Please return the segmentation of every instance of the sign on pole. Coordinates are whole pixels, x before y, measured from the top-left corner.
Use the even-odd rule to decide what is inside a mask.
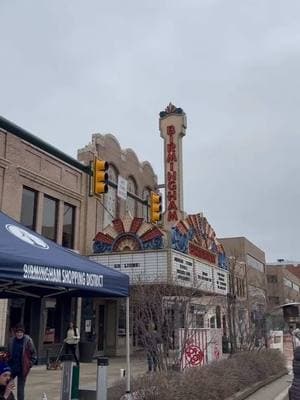
[[[122,177],[119,174],[118,179],[118,183],[117,196],[122,199],[125,200],[127,199],[127,180]]]

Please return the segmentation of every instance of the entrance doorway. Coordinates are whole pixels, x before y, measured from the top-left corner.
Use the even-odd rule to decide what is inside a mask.
[[[100,304],[99,306],[98,304],[97,317],[97,325],[96,323],[97,329],[97,351],[101,353],[105,352],[104,351],[105,341],[105,306],[104,304]]]

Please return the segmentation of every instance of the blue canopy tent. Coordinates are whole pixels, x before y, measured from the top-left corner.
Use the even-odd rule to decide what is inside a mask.
[[[62,294],[79,297],[105,297],[110,298],[127,297],[126,305],[127,345],[128,391],[130,386],[129,335],[129,276],[105,266],[91,261],[87,258],[79,255],[72,251],[62,247],[25,227],[2,212],[0,212],[0,298],[24,297],[45,298]]]
[[[91,261],[87,258],[79,255],[61,246],[26,228],[0,211],[0,297],[10,297],[19,295],[37,297],[47,297],[64,293],[69,293],[74,296],[84,297],[88,296],[107,297],[127,297],[129,293],[129,276],[97,263]]]

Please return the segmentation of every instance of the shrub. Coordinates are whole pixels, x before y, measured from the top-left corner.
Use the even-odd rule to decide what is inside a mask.
[[[228,359],[221,360],[207,366],[189,369],[182,373],[175,372],[169,373],[159,373],[146,375],[132,382],[132,391],[141,391],[136,400],[224,400],[239,391],[280,372],[285,370],[285,361],[283,356],[278,350],[263,350],[257,351],[239,353]],[[119,400],[124,391],[124,387],[118,385],[110,390],[108,400]]]

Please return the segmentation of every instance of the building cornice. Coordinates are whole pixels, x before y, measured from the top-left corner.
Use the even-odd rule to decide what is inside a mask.
[[[72,190],[63,185],[58,184],[47,178],[43,177],[42,177],[38,174],[21,167],[18,167],[19,174],[23,177],[34,181],[34,182],[52,189],[64,195],[64,196],[68,196],[81,202],[84,198],[84,196],[75,191]]]

